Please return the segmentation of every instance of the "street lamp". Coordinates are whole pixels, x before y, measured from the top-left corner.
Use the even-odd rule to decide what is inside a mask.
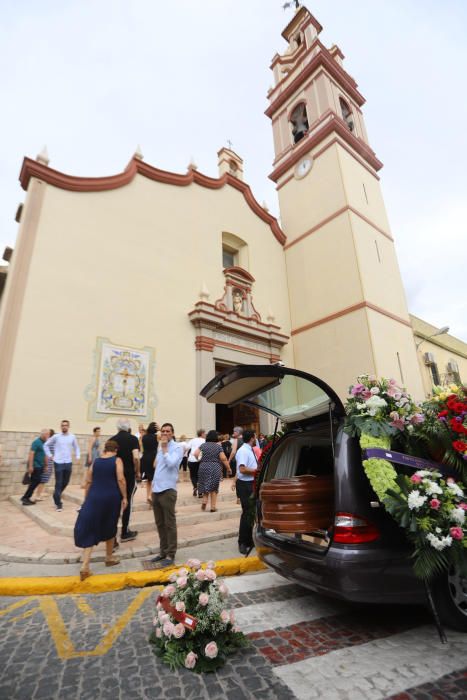
[[[421,339],[416,345],[416,349],[418,349],[422,343],[436,336],[437,336],[448,333],[449,331],[449,326],[444,326],[431,335]]]

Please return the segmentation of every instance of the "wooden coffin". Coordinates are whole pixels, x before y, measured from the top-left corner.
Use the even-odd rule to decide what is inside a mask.
[[[273,529],[277,532],[292,533],[304,533],[319,529],[327,529],[331,523],[334,506],[334,487],[332,475],[320,476],[305,475],[286,479],[275,479],[262,484],[260,491],[262,514],[262,527]]]

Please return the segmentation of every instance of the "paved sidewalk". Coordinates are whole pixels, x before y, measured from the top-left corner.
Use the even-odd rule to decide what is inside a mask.
[[[0,529],[2,533],[0,548],[0,577],[20,575],[58,575],[57,565],[62,568],[60,576],[76,570],[76,564],[80,561],[81,550],[74,546],[73,530],[78,508],[83,498],[83,490],[72,485],[64,493],[64,510],[59,513],[55,511],[49,486],[49,494],[44,501],[28,507],[22,506],[17,495],[3,502],[0,511]],[[237,549],[233,554],[232,545],[224,545],[222,540],[235,538],[238,528],[240,509],[230,488],[231,481],[221,482],[217,513],[202,512],[200,500],[193,497],[191,483],[178,483],[177,513],[179,550],[193,551],[200,545],[202,552],[209,552],[206,558],[225,558],[238,555]],[[143,484],[136,492],[130,526],[139,532],[137,538],[130,542],[120,544],[118,555],[122,559],[121,570],[131,571],[141,568],[140,560],[160,551],[152,510],[146,501],[146,490]],[[102,543],[95,548],[92,558],[93,564],[104,561],[105,547]]]

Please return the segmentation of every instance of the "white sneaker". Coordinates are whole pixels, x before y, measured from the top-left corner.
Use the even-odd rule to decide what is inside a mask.
[[[56,507],[56,512],[62,512],[63,508],[61,507]]]

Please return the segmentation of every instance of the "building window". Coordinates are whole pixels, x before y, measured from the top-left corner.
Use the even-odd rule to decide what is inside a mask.
[[[229,232],[222,232],[222,239],[221,243],[222,249],[222,261],[223,269],[234,267],[240,267],[246,270],[249,270],[249,263],[248,246],[245,240],[234,234]]]
[[[222,252],[222,260],[223,268],[229,268],[235,266],[235,251],[230,249],[223,245]]]
[[[447,372],[446,373],[446,377],[447,383],[454,383],[460,386],[462,383],[460,375],[458,363],[454,360],[451,359],[447,364],[446,368]]]
[[[305,103],[301,103],[296,106],[292,112],[290,119],[293,139],[294,139],[294,143],[298,143],[306,134],[309,128],[309,124],[308,120],[306,107]]]
[[[436,362],[431,362],[430,367],[432,378],[433,383],[435,386],[439,386],[441,384],[440,377],[438,369]]]
[[[343,119],[350,131],[353,132],[355,127],[354,128],[354,123],[351,110],[348,104],[343,98],[339,98],[339,100],[342,116]]]

